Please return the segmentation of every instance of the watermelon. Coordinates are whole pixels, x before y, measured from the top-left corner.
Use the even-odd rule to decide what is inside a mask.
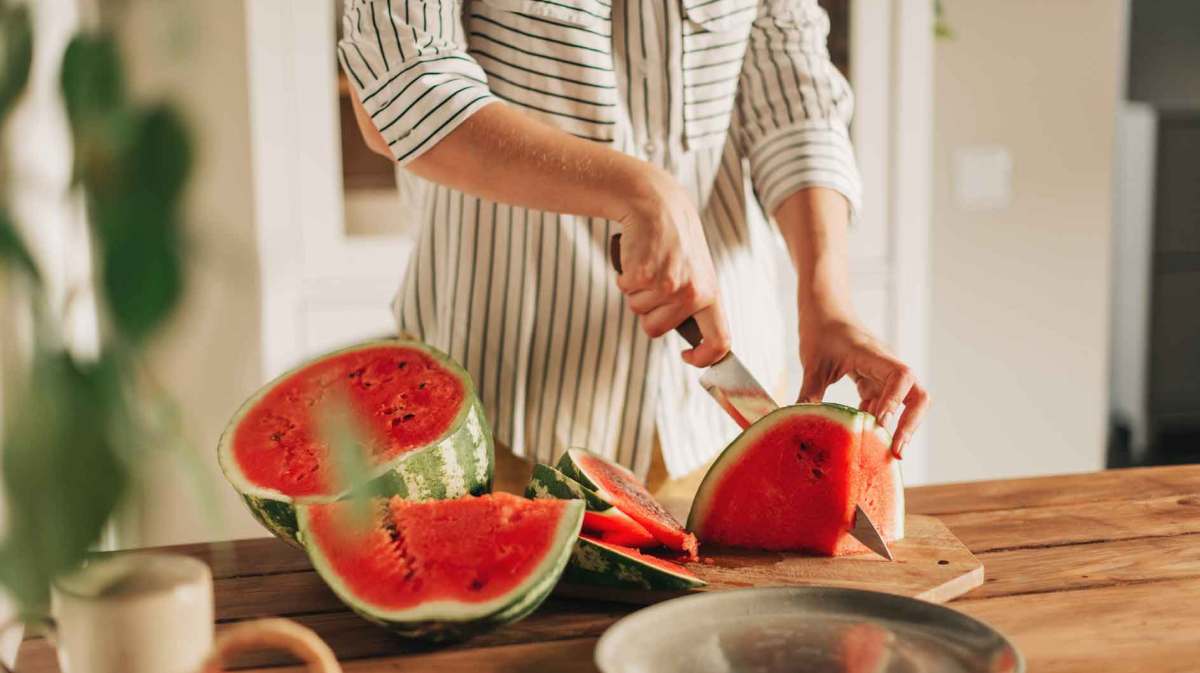
[[[548,465],[536,464],[533,470],[530,483],[526,490],[526,497],[535,498],[582,499],[586,505],[582,530],[594,536],[615,544],[636,547],[657,546],[657,541],[645,528],[619,509],[602,499],[593,491]]]
[[[780,408],[752,425],[722,452],[706,475],[692,505],[688,523],[703,542],[722,546],[774,550],[806,551],[829,556],[867,551],[847,533],[852,527],[856,503],[862,506],[887,542],[898,539],[904,535],[904,497],[899,465],[890,452],[891,437],[870,415],[853,408],[834,404],[806,404]]]
[[[298,510],[300,536],[318,573],[345,604],[360,615],[403,636],[438,641],[458,640],[529,615],[551,593],[569,560],[582,523],[584,502],[576,500],[532,500],[505,493],[445,500],[412,501],[397,497],[301,506]]]
[[[693,559],[697,558],[698,545],[695,536],[685,530],[653,497],[638,478],[625,467],[579,448],[570,448],[563,454],[557,466],[559,471],[591,490],[601,499],[619,510],[641,525],[661,544],[673,550],[683,552]]]
[[[705,582],[683,566],[657,557],[644,554],[630,547],[613,544],[585,533],[580,535],[563,576],[563,582],[630,589],[682,591],[704,586]]]
[[[372,493],[417,499],[446,498],[490,492],[493,474],[493,447],[490,429],[469,375],[445,355],[417,341],[375,340],[318,357],[271,381],[244,403],[230,422],[219,442],[218,459],[225,476],[242,496],[256,518],[272,533],[298,546],[295,504],[329,503],[345,497],[347,489],[336,477],[336,465],[329,446],[320,438],[316,418],[323,400],[340,399],[352,414],[364,438],[365,460]]]

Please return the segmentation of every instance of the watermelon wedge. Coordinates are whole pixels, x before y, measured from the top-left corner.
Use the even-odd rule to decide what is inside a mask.
[[[343,498],[348,487],[337,478],[337,461],[322,438],[317,420],[326,400],[341,399],[365,435],[364,458],[375,493],[416,499],[447,498],[490,492],[493,472],[492,436],[469,375],[447,356],[417,341],[382,340],[368,342],[315,358],[268,383],[240,407],[223,434],[218,447],[218,460],[227,479],[243,496],[255,517],[271,532],[297,545],[295,503],[327,503]]]
[[[342,601],[359,614],[404,636],[440,641],[457,640],[524,617],[537,608],[553,589],[568,562],[582,522],[584,503],[576,500],[530,500],[503,492],[490,495],[435,501],[413,502],[398,497],[303,506],[297,511],[301,537],[316,570]]]
[[[849,535],[856,503],[861,505],[888,542],[904,535],[904,496],[899,464],[890,454],[890,435],[867,413],[837,404],[808,404],[781,408],[753,424],[727,447],[710,468],[694,500],[688,523],[703,542],[730,547],[802,551],[826,555],[839,555],[867,551]]]
[[[625,467],[579,448],[567,449],[556,466],[560,472],[591,490],[601,499],[610,504],[644,527],[659,543],[673,550],[684,552],[693,560],[697,558],[698,543],[695,536],[685,530],[653,497],[638,478]]]
[[[602,499],[593,491],[548,465],[536,464],[533,470],[530,483],[525,492],[527,498],[583,499],[586,504],[583,525],[583,530],[590,535],[615,544],[636,547],[656,546],[658,542],[645,528],[619,509]]]
[[[705,582],[682,565],[641,553],[636,549],[611,543],[587,534],[581,534],[562,577],[564,582],[629,589],[656,590],[687,590],[705,586]]]

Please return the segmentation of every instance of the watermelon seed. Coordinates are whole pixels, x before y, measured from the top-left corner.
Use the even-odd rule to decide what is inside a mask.
[[[474,591],[479,591],[483,589],[486,584],[481,578],[475,577],[477,578],[473,578],[469,585],[469,590]]]
[[[823,470],[819,468],[812,468],[812,474],[814,478],[819,479],[823,478],[824,474]]]
[[[397,363],[397,368],[401,370],[405,369],[406,368],[408,363],[405,361],[401,361]]]
[[[426,386],[426,382],[421,382],[420,384],[419,382],[418,388],[423,390]]]

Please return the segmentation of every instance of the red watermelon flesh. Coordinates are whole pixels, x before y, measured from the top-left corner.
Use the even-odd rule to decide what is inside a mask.
[[[583,520],[583,530],[600,539],[614,544],[640,548],[657,546],[659,544],[656,538],[643,526],[627,516],[615,516],[611,514],[616,507],[603,512],[586,511]]]
[[[252,484],[293,497],[320,495],[336,490],[326,444],[319,439],[313,412],[320,402],[339,393],[369,432],[371,462],[383,463],[413,449],[426,446],[447,431],[458,415],[466,394],[462,380],[420,349],[398,346],[381,346],[350,351],[322,359],[295,372],[272,388],[247,411],[233,439],[233,454],[243,474]]]
[[[904,497],[898,464],[891,452],[891,437],[885,430],[875,424],[873,417],[868,416],[864,424],[860,448],[857,453],[857,476],[856,501],[880,530],[886,540],[891,541],[903,537]],[[833,554],[837,555],[867,551],[866,547],[850,536],[841,536]]]
[[[694,501],[689,522],[702,541],[724,546],[773,550],[802,550],[830,556],[867,551],[849,535],[856,503],[861,504],[887,541],[903,536],[903,495],[898,468],[891,456],[886,435],[869,415],[838,405],[799,405],[778,410],[756,423],[729,446],[712,466]]]
[[[567,449],[559,463],[559,470],[596,491],[599,496],[640,524],[662,545],[685,554],[693,560],[698,558],[698,543],[695,536],[687,531],[649,492],[633,473],[624,467],[581,449]]]
[[[878,673],[888,670],[888,663],[891,658],[890,647],[896,638],[891,631],[876,624],[865,622],[846,625],[843,631],[839,634],[838,641],[844,673]]]
[[[355,503],[346,501],[305,507],[307,545],[315,546],[333,576],[338,579],[353,602],[376,613],[401,612],[438,600],[477,604],[501,598],[527,580],[558,548],[556,544],[565,512],[581,510],[580,503],[558,500],[530,500],[502,492],[486,496],[437,501],[411,502],[398,497],[375,500],[371,517],[354,517]]]

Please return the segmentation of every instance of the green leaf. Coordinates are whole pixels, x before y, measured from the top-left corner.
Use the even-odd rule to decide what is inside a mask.
[[[32,27],[28,8],[23,5],[10,6],[0,5],[0,85],[0,121],[7,117],[25,89],[31,68],[33,45]]]
[[[26,273],[30,278],[39,283],[41,279],[39,271],[33,258],[17,230],[7,210],[0,208],[0,262],[12,263]]]
[[[106,35],[92,35],[81,33],[72,39],[63,55],[60,82],[69,122],[76,136],[87,126],[104,117],[120,106],[124,99],[124,88],[122,70],[118,47],[113,39]]]
[[[192,164],[192,148],[186,128],[179,113],[169,106],[161,104],[145,109],[138,120],[135,138],[125,159],[125,170],[137,180],[137,188],[155,195],[165,204],[180,198]]]
[[[127,467],[121,460],[109,429],[113,369],[96,366],[81,367],[65,353],[36,353],[25,395],[10,406],[12,417],[6,419],[2,476],[8,503],[9,532],[0,553],[0,577],[28,615],[44,610],[49,586],[53,579],[76,568],[97,540],[123,495],[128,480]]]
[[[106,169],[85,168],[84,183],[92,200],[92,219],[102,262],[102,290],[114,327],[125,337],[135,343],[144,339],[168,317],[182,293],[183,279],[179,202],[191,165],[191,147],[187,132],[178,114],[168,106],[155,106],[134,113],[128,126],[108,127],[115,133],[129,133],[113,139],[106,145],[120,148]]]
[[[159,205],[146,195],[132,195],[107,214],[107,219],[121,219],[104,227],[111,232],[104,242],[102,256],[102,290],[114,327],[131,342],[137,343],[143,340],[169,316],[182,293],[183,283],[182,263],[176,223],[172,214],[161,210]]]

